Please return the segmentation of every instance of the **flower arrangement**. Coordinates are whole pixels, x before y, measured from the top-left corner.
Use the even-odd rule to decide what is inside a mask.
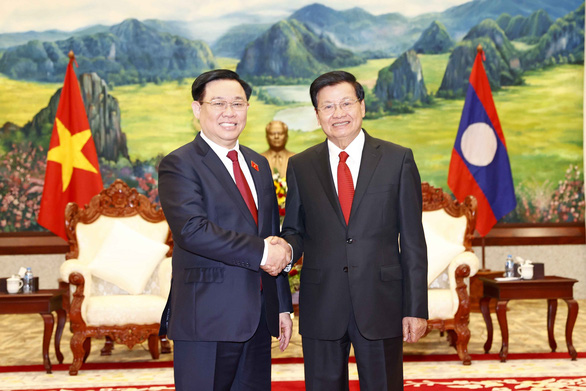
[[[295,264],[289,272],[288,277],[289,277],[289,281],[291,293],[294,293],[299,291],[300,283],[300,274],[302,266],[303,265],[297,264]]]
[[[281,224],[285,214],[285,205],[286,197],[288,189],[285,177],[281,177],[278,172],[273,175],[274,186],[275,188],[278,205],[280,218],[281,218]]]
[[[274,186],[275,188],[281,223],[282,225],[285,214],[286,197],[288,189],[287,184],[285,177],[281,177],[279,173],[275,172],[273,175]],[[300,278],[301,264],[295,264],[289,272],[288,275],[291,293],[299,292]]]

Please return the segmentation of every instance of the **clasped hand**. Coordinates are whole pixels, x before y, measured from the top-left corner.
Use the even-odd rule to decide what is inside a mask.
[[[274,236],[271,236],[264,240],[268,247],[268,256],[265,264],[261,265],[261,269],[273,276],[277,276],[290,262],[292,257],[291,249],[288,243],[282,238]]]

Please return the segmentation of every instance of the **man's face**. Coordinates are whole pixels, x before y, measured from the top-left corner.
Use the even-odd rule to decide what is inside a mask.
[[[325,87],[320,90],[317,95],[317,120],[329,140],[342,149],[345,149],[349,144],[359,133],[362,127],[362,120],[365,115],[365,107],[364,100],[357,102],[357,98],[354,86],[347,82],[343,82],[335,85]],[[321,109],[329,105],[334,105],[334,111],[330,113],[326,113]],[[345,102],[356,102],[347,106],[347,110],[343,110],[339,105]]]
[[[268,129],[266,133],[267,140],[271,148],[276,149],[281,149],[285,147],[288,137],[287,132],[284,128],[279,122],[275,122],[270,124]]]
[[[214,142],[226,148],[232,148],[246,125],[248,106],[245,91],[237,81],[228,79],[214,80],[206,84],[204,93],[201,99],[203,103],[196,101],[192,102],[192,107],[195,117],[199,120],[202,130],[207,137]],[[226,109],[218,109],[208,102],[218,103],[219,102],[228,102]],[[236,110],[230,105],[235,102],[239,102],[245,105],[244,110]]]

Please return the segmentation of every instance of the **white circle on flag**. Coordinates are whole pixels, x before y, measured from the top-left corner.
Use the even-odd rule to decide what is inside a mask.
[[[466,130],[465,130],[461,140],[461,149],[465,159],[470,163],[476,166],[488,166],[493,160],[497,150],[497,140],[494,130],[487,124],[482,122],[470,124]]]

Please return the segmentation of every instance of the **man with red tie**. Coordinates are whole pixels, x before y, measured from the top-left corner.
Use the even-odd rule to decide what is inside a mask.
[[[238,143],[238,137],[245,127],[251,87],[234,72],[227,70],[214,70],[198,75],[192,86],[193,112],[203,129],[192,142],[172,152],[161,161],[159,168],[159,193],[162,207],[174,239],[172,288],[161,324],[162,329],[174,342],[174,372],[176,389],[205,391],[232,390],[271,390],[271,335],[278,337],[282,351],[288,346],[292,330],[290,314],[292,307],[287,276],[282,271],[292,257],[290,247],[282,240],[272,237],[279,234],[279,216],[271,170],[265,158]]]
[[[416,342],[426,330],[427,306],[427,264],[426,245],[422,225],[422,198],[420,177],[410,149],[372,137],[362,129],[362,120],[365,115],[364,91],[353,75],[342,71],[333,71],[320,76],[311,84],[310,93],[319,123],[327,137],[326,141],[290,158],[287,173],[288,191],[282,235],[292,246],[294,261],[304,255],[301,275],[299,328],[302,336],[306,390],[341,391],[348,389],[348,361],[350,346],[354,348],[361,390],[403,390],[402,342]]]

